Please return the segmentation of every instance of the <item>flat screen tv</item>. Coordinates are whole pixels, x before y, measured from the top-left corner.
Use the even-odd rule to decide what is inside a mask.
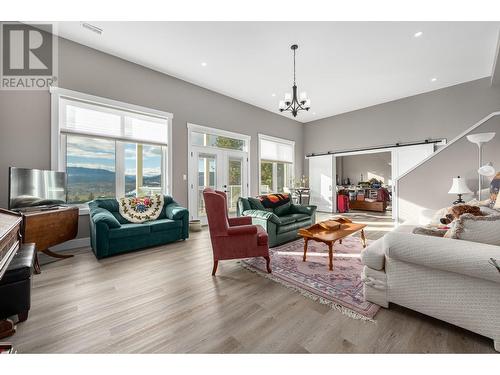
[[[27,169],[23,168],[9,167],[9,209],[22,211],[34,208],[48,208],[60,205],[66,203],[66,173],[47,170]]]

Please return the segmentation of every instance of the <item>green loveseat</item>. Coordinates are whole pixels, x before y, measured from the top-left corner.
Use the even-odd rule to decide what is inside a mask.
[[[189,215],[188,210],[180,206],[169,196],[164,196],[164,206],[157,220],[137,224],[129,222],[120,215],[118,201],[114,199],[99,199],[89,202],[90,216],[90,233],[92,249],[98,259],[117,254],[185,239],[189,238]]]
[[[253,224],[260,225],[267,231],[269,240],[269,247],[274,247],[287,242],[297,239],[297,233],[299,228],[307,228],[315,223],[315,218],[316,206],[306,206],[298,205],[288,202],[275,208],[265,208],[257,198],[239,198],[237,208],[237,212],[238,216],[251,216]]]

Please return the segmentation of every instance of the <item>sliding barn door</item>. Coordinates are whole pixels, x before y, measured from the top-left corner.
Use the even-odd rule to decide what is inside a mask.
[[[398,201],[397,180],[404,174],[417,165],[429,156],[435,152],[435,145],[433,144],[426,144],[400,147],[392,149],[392,170],[393,190],[392,195],[393,199],[392,206],[392,215],[394,219],[398,220]]]
[[[329,212],[335,212],[336,208],[336,204],[335,200],[336,196],[335,191],[335,168],[333,155],[326,155],[322,156],[309,157],[309,180],[310,190],[310,204],[318,206],[318,211]]]

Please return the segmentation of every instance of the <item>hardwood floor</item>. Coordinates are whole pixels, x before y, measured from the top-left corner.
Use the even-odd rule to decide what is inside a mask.
[[[235,261],[221,261],[216,278],[211,276],[212,258],[209,235],[206,227],[202,232],[192,233],[189,240],[97,261],[89,248],[78,249],[75,257],[42,265],[42,274],[34,276],[32,306],[28,321],[18,325],[18,331],[11,339],[20,353],[331,353],[441,353],[494,352],[492,340],[397,306],[382,310],[375,316],[376,324],[351,319],[334,310],[310,300],[265,278],[244,269]],[[366,220],[369,224],[366,234],[369,239],[378,238],[391,229],[392,223],[388,215],[350,213],[358,221]],[[330,215],[319,214],[321,220]]]

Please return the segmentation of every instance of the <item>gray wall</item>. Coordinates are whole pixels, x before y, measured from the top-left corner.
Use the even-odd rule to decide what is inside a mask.
[[[491,81],[489,77],[415,96],[402,99],[308,123],[304,127],[304,153],[342,150],[422,140],[428,138],[446,138],[450,141],[490,113],[500,110],[500,86],[491,86]],[[477,186],[476,174],[477,166],[477,147],[464,139],[436,156],[433,160],[409,175],[402,180],[399,190],[401,220],[419,220],[420,214],[428,215],[430,211],[445,207],[457,198],[447,194],[454,176],[460,175],[466,178],[471,189]],[[495,142],[500,142],[500,131],[497,120],[489,122],[475,132],[482,132],[492,129],[498,133],[496,139],[485,147],[485,161],[491,160],[500,168],[499,145]],[[305,173],[309,172],[307,162],[304,166]]]
[[[452,202],[456,200],[458,196],[448,194],[453,178],[459,176],[465,179],[467,185],[475,194],[469,194],[462,197],[467,201],[477,196],[478,186],[478,146],[470,142],[464,137],[449,146],[407,175],[401,178],[399,184],[399,194],[400,200],[399,213],[400,221],[407,220],[425,222],[425,218],[429,218],[438,209],[450,206]],[[489,142],[483,146],[483,165],[491,161],[498,172],[500,168],[500,117],[494,117],[470,133],[496,132],[496,136]],[[487,199],[489,195],[489,184],[492,179],[483,177],[483,188],[482,199]],[[486,187],[488,192],[483,191]]]
[[[173,196],[183,205],[187,204],[187,182],[182,178],[187,172],[187,130],[186,126],[187,122],[246,134],[252,137],[250,154],[251,160],[251,194],[257,194],[258,179],[257,154],[258,133],[294,140],[296,144],[296,175],[301,176],[303,165],[303,125],[297,122],[284,117],[186,82],[61,38],[59,44],[59,87],[174,113],[172,143],[174,159],[173,174]],[[49,92],[11,91],[0,91],[0,124],[1,128],[0,189],[0,207],[7,207],[8,165],[35,168],[50,168],[50,96]],[[82,217],[79,237],[88,237],[88,225],[86,217]]]
[[[390,144],[398,142],[418,141],[428,138],[446,138],[450,140],[490,113],[500,109],[500,87],[490,87],[490,77],[474,81],[370,107],[308,123],[304,125],[304,152],[308,153],[340,150]],[[307,161],[305,167],[307,173]]]
[[[391,152],[381,152],[372,154],[356,155],[346,156],[337,158],[337,166],[341,164],[340,171],[337,167],[337,173],[341,181],[345,178],[349,178],[352,184],[356,184],[360,182],[361,174],[363,174],[363,181],[368,181],[371,177],[368,176],[368,172],[378,176],[387,184],[391,178]]]

